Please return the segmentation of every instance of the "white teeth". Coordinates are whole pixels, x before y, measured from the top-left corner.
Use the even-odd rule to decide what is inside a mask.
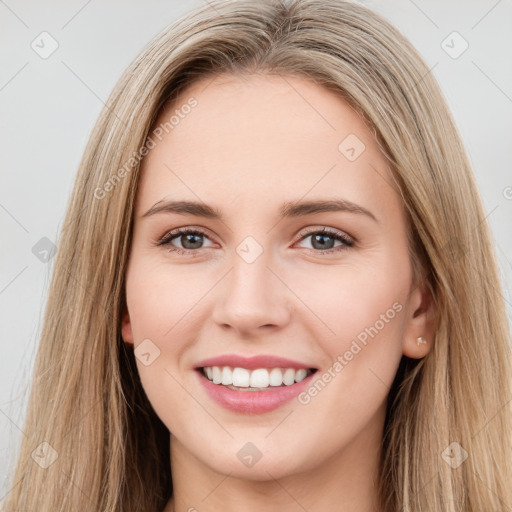
[[[232,375],[232,371],[230,367],[223,367],[222,370],[222,377],[221,384],[224,385],[231,385],[233,382]]]
[[[295,376],[295,382],[299,382],[303,380],[307,375],[307,370],[303,369],[299,369],[301,370],[296,371]]]
[[[212,380],[214,384],[220,384],[222,380],[222,373],[220,368],[218,367],[212,367]]]
[[[295,370],[290,368],[288,370],[287,368],[283,375],[283,383],[286,385],[292,385],[295,381]]]
[[[263,368],[252,370],[238,367],[232,368],[228,366],[220,367],[214,366],[203,368],[203,374],[211,381],[215,384],[221,384],[225,386],[232,386],[244,388],[257,388],[261,389],[270,387],[289,386],[304,379],[312,372],[308,369],[280,368],[267,369]]]
[[[250,383],[250,372],[246,369],[236,367],[238,368],[234,368],[232,375],[233,385],[239,387],[249,387]]]
[[[250,387],[265,388],[269,386],[269,372],[265,369],[256,369],[251,372],[250,379]]]
[[[271,386],[281,386],[283,382],[283,376],[282,372],[279,368],[275,368],[271,370],[269,377],[269,382]]]

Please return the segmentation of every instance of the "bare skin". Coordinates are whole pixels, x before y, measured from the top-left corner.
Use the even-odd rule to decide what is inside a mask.
[[[136,359],[143,386],[153,408],[171,432],[171,459],[174,493],[164,512],[207,511],[326,511],[365,512],[379,510],[376,486],[387,395],[403,354],[419,359],[429,352],[434,330],[432,304],[426,290],[413,283],[412,266],[408,252],[404,209],[383,155],[362,119],[341,98],[304,78],[257,75],[243,77],[224,75],[194,83],[169,110],[162,113],[157,123],[168,120],[173,111],[193,96],[199,104],[172,129],[145,158],[136,201],[134,232],[127,275],[127,305],[122,328],[124,340],[137,346],[148,338],[161,352],[148,367]],[[214,403],[199,383],[195,364],[202,359],[228,353],[242,355],[271,354],[304,362],[318,370],[313,378],[320,379],[330,370],[331,380],[316,395],[293,400],[262,414],[241,414]],[[284,202],[343,199],[372,212],[331,211],[281,218],[280,209]],[[222,212],[222,219],[164,211],[144,216],[155,204],[170,200],[190,200],[208,204]],[[263,251],[251,264],[238,254],[236,248],[250,235]],[[250,441],[261,454],[260,460],[249,468],[236,455]],[[177,236],[165,245],[156,245],[167,233],[181,227],[194,227],[205,236]],[[371,325],[378,331],[356,350],[352,342]],[[351,240],[352,245],[338,239],[317,234],[324,227]],[[340,151],[339,145],[350,133],[358,137]],[[341,371],[333,371],[333,362],[344,360]],[[189,250],[187,254],[173,253],[172,248]],[[417,343],[419,335],[428,343]]]

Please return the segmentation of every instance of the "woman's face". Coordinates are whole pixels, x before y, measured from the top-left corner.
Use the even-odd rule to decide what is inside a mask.
[[[196,82],[157,120],[142,171],[136,203],[134,233],[126,280],[127,308],[122,328],[125,341],[133,343],[142,384],[153,408],[172,433],[171,450],[184,454],[198,467],[255,480],[283,477],[343,460],[352,467],[374,467],[381,443],[387,395],[403,354],[423,358],[431,344],[417,342],[417,336],[432,340],[424,291],[414,285],[402,202],[375,140],[359,116],[335,94],[303,78],[260,75],[241,77],[225,75]],[[177,234],[176,229],[195,230],[196,234]]]

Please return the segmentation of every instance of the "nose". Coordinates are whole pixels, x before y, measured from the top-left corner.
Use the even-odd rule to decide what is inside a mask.
[[[283,282],[265,252],[250,264],[235,252],[233,256],[233,265],[231,269],[222,281],[222,285],[218,289],[218,294],[213,312],[213,319],[217,325],[226,330],[231,329],[241,337],[249,337],[253,334],[261,336],[261,328],[276,329],[285,327],[290,321],[292,309],[292,294],[287,286]]]

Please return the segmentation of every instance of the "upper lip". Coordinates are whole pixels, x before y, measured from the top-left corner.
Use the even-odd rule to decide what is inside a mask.
[[[314,368],[311,365],[297,361],[273,355],[257,355],[249,357],[232,354],[227,354],[202,360],[195,365],[196,369],[216,366],[220,367],[224,366],[237,367],[248,369],[269,368],[283,368],[306,369]]]

